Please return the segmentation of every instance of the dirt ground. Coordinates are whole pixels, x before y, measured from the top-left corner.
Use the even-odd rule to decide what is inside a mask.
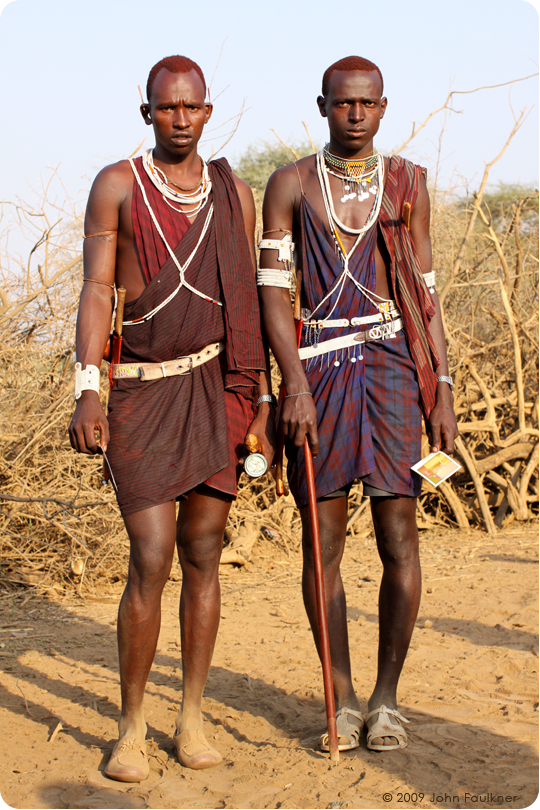
[[[422,531],[423,592],[419,618],[400,684],[400,710],[410,719],[408,748],[381,754],[367,751],[364,738],[358,750],[345,753],[336,767],[315,746],[325,724],[321,673],[301,601],[299,553],[288,557],[268,541],[259,541],[251,563],[240,569],[222,565],[222,622],[204,701],[207,734],[222,753],[225,761],[213,770],[192,772],[175,761],[170,734],[182,691],[177,610],[180,585],[177,566],[164,594],[162,631],[146,697],[151,774],[141,785],[121,785],[105,778],[102,772],[116,736],[119,701],[115,632],[117,603],[121,587],[92,599],[69,596],[53,598],[29,592],[0,598],[1,729],[1,795],[8,805],[19,808],[236,808],[528,807],[538,793],[537,718],[538,655],[537,624],[537,527],[506,530],[493,539],[479,532],[464,536],[456,531]],[[358,695],[364,708],[374,681],[377,637],[377,596],[380,567],[372,538],[350,539],[342,568],[347,592],[351,654]]]

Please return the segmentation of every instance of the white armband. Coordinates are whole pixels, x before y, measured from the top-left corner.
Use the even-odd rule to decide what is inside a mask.
[[[83,371],[82,368],[81,363],[77,362],[75,364],[75,393],[74,397],[77,401],[80,397],[82,392],[86,390],[93,390],[99,394],[100,392],[100,369],[93,365],[87,365]]]
[[[257,286],[270,286],[291,289],[292,285],[292,273],[288,270],[280,270],[264,268],[260,268],[257,272]]]
[[[431,294],[435,294],[435,272],[431,271],[430,273],[423,274],[424,280]]]
[[[287,262],[292,262],[293,260],[294,247],[295,247],[290,234],[286,234],[282,239],[262,239],[258,245],[259,250],[268,249],[278,249],[278,261]]]

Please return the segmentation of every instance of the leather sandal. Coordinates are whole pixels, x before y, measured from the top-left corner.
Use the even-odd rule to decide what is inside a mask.
[[[365,714],[365,719],[368,730],[367,735],[367,748],[370,750],[381,751],[392,750],[406,747],[408,742],[406,732],[399,723],[393,724],[390,720],[390,715],[405,723],[411,722],[403,717],[398,710],[388,708],[384,704],[378,708]],[[397,744],[383,745],[385,744],[374,744],[370,741],[375,738],[381,738],[383,737],[393,737],[398,740]],[[379,715],[377,720],[370,725],[370,720],[377,714]]]
[[[106,776],[117,781],[126,782],[141,782],[147,779],[149,775],[149,766],[147,757],[145,744],[140,742],[137,738],[130,738],[122,737],[115,745],[108,763],[104,771]]]
[[[336,714],[336,722],[338,738],[338,750],[341,751],[354,749],[359,747],[360,733],[364,725],[364,717],[360,711],[352,709],[343,706]],[[319,748],[323,751],[329,751],[329,736],[327,731],[320,737],[319,744]],[[349,717],[353,718],[355,722],[351,723]]]
[[[187,729],[173,737],[173,741],[176,749],[178,759],[181,765],[188,768],[195,769],[203,769],[212,767],[219,764],[222,760],[222,756],[217,750],[210,746],[201,730]]]

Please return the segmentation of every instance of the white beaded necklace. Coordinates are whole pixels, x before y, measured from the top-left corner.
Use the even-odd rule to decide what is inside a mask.
[[[329,312],[321,322],[328,320],[336,308],[348,278],[356,287],[375,307],[379,306],[372,296],[382,301],[386,301],[359,282],[349,271],[349,260],[367,232],[376,222],[381,208],[384,188],[384,161],[382,155],[377,154],[378,186],[374,203],[365,223],[360,229],[351,228],[342,223],[335,212],[326,163],[324,157],[324,150],[317,152],[317,170],[321,191],[330,229],[334,238],[336,249],[340,256],[343,266],[343,271],[325,296],[311,313],[310,319],[325,302],[330,298],[333,293],[337,293],[336,301]],[[358,236],[355,241],[350,251],[345,251],[336,229],[336,224],[343,232]]]
[[[171,188],[166,181],[168,180],[162,170],[154,164],[153,155],[153,150],[149,149],[142,156],[143,167],[154,186],[160,191],[165,201],[173,210],[183,213],[190,218],[196,216],[205,205],[212,189],[212,184],[209,177],[208,167],[205,161],[201,157],[202,165],[202,173],[200,183],[193,192],[185,192]],[[190,206],[195,205],[195,209],[188,211],[183,211],[171,205],[167,200],[171,200],[180,205]]]

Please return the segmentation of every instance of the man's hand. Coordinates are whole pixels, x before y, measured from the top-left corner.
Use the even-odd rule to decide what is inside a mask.
[[[86,454],[96,454],[102,450],[106,451],[109,439],[109,428],[107,419],[98,395],[95,391],[84,391],[79,399],[69,427],[70,445],[78,452]],[[96,440],[96,432],[100,433],[100,444]]]
[[[281,421],[284,435],[294,441],[295,446],[300,447],[304,446],[304,439],[307,434],[312,455],[315,459],[319,451],[319,444],[317,432],[317,418],[316,409],[312,397],[306,394],[289,397],[284,400],[281,416]]]
[[[267,402],[263,402],[259,406],[255,417],[247,431],[246,435],[251,434],[256,436],[262,448],[261,452],[265,457],[270,469],[274,458],[276,445],[275,416],[274,408]]]
[[[454,451],[454,440],[458,436],[459,432],[453,406],[453,394],[448,384],[444,382],[437,384],[437,392],[436,403],[426,424],[426,429],[430,444],[431,453],[440,450],[451,455]]]

